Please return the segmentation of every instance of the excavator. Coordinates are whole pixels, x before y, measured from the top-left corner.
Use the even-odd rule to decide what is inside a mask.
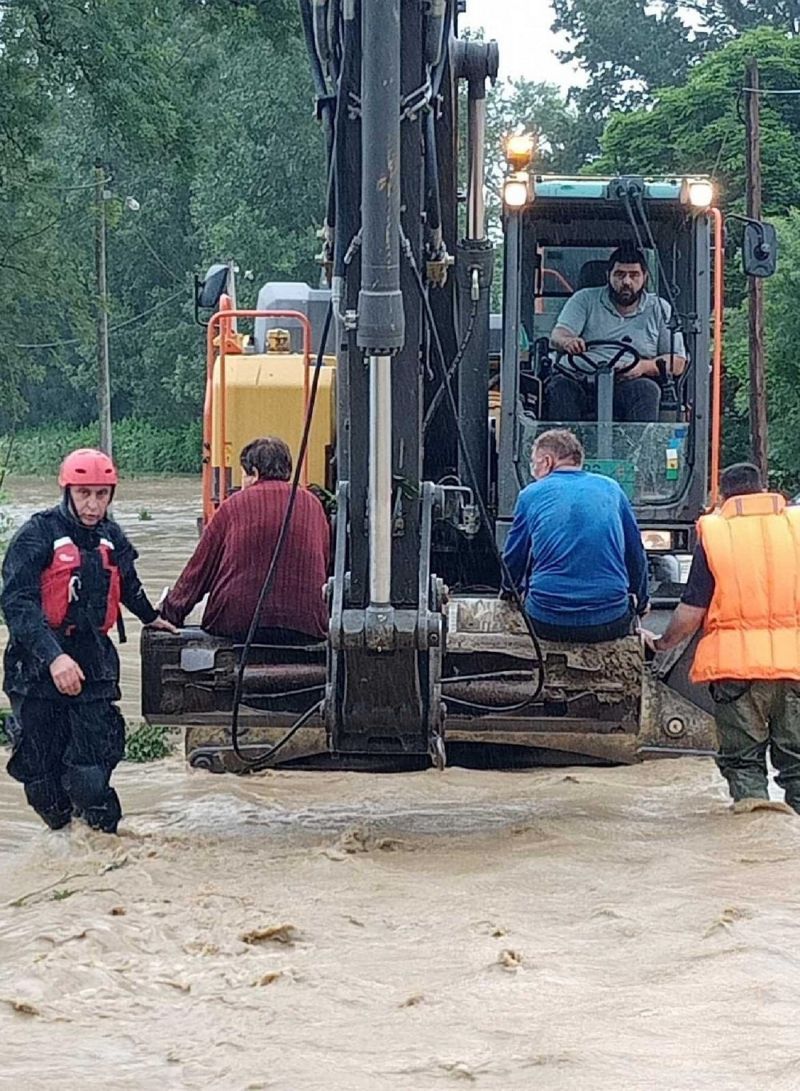
[[[687,678],[692,648],[680,649],[655,669],[636,634],[607,644],[568,645],[538,640],[519,603],[501,601],[502,549],[537,434],[556,425],[572,427],[583,440],[589,469],[615,477],[634,505],[648,557],[654,629],[663,625],[686,580],[697,518],[715,502],[720,465],[724,220],[708,177],[556,177],[536,173],[534,141],[520,132],[507,138],[501,222],[490,222],[486,206],[486,95],[500,68],[497,44],[457,36],[464,0],[298,0],[328,164],[326,208],[320,210],[322,286],[268,283],[251,310],[237,307],[232,267],[216,264],[197,286],[196,305],[207,317],[207,381],[204,414],[202,523],[237,486],[234,467],[239,449],[255,436],[277,433],[291,443],[296,462],[294,488],[316,488],[332,512],[333,567],[325,590],[331,619],[326,642],[291,648],[225,640],[188,625],[178,636],[145,631],[142,640],[143,715],[148,722],[184,726],[188,762],[207,770],[240,772],[269,766],[400,770],[460,764],[616,763],[714,750],[709,700]],[[613,420],[613,374],[638,362],[631,344],[591,345],[578,357],[554,352],[549,338],[563,303],[578,288],[603,284],[608,256],[621,243],[635,243],[647,256],[650,288],[670,304],[670,328],[683,336],[688,364],[679,376],[664,360],[660,417],[644,424]],[[549,419],[546,381],[554,374],[591,375],[597,390],[596,420],[576,422]],[[775,271],[775,239],[768,225],[747,221],[742,237],[745,272],[760,277]],[[492,314],[493,283],[499,279],[501,310]]]

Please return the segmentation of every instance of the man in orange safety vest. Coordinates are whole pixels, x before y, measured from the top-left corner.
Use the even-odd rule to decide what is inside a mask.
[[[749,810],[768,798],[766,756],[768,748],[788,805],[800,814],[800,508],[788,507],[782,495],[764,491],[757,467],[742,462],[726,469],[721,476],[722,507],[698,521],[698,541],[685,591],[663,637],[645,636],[656,652],[670,650],[703,628],[690,674],[693,682],[710,686],[719,738],[717,764],[728,783],[736,812]]]

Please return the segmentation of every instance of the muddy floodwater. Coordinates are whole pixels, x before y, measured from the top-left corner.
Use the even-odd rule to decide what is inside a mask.
[[[79,824],[55,834],[43,829],[7,775],[0,782],[0,1087],[24,1091],[211,1089],[299,1091],[421,1091],[465,1087],[495,1091],[798,1091],[800,1075],[800,820],[774,811],[732,816],[713,762],[691,758],[616,769],[551,769],[509,774],[458,769],[403,775],[277,772],[239,779],[187,770],[177,756],[148,766],[122,765],[115,776],[126,813],[117,838],[94,833]],[[125,482],[116,513],[142,551],[141,569],[153,598],[177,573],[195,538],[196,482]],[[125,653],[125,713],[136,717],[136,635]],[[41,505],[43,486],[11,483],[17,515]]]

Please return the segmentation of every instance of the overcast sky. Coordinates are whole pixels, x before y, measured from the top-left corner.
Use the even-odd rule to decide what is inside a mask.
[[[500,47],[501,77],[523,77],[537,81],[546,80],[567,87],[576,82],[574,73],[567,67],[559,64],[552,51],[563,45],[550,31],[553,15],[550,3],[545,0],[467,0],[467,13],[459,19],[459,27],[484,27],[487,38],[496,38]]]

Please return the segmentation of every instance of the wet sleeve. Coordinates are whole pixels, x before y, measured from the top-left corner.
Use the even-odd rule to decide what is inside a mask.
[[[528,519],[527,506],[520,493],[515,507],[512,524],[507,537],[503,553],[503,558],[513,585],[508,587],[505,572],[502,578],[502,589],[508,591],[515,589],[521,594],[526,593],[526,580],[531,558],[532,542]]]
[[[115,533],[115,552],[121,580],[121,596],[123,605],[144,624],[148,624],[155,620],[159,615],[148,599],[134,564],[139,555],[133,545],[122,532],[117,529]]]
[[[584,332],[588,313],[589,299],[584,290],[578,290],[565,303],[554,325],[567,329],[577,336],[581,336]]]
[[[625,561],[629,582],[629,590],[636,598],[636,610],[639,615],[644,614],[649,602],[647,560],[641,537],[641,533],[632,507],[626,495],[620,490],[621,502],[621,514],[624,534],[625,554]]]
[[[179,627],[193,608],[211,589],[219,568],[226,531],[229,521],[227,508],[223,504],[217,511],[213,519],[204,529],[196,550],[162,604],[161,616]]]
[[[660,300],[661,306],[661,321],[659,327],[657,350],[658,355],[669,355],[671,351],[675,356],[686,357],[685,343],[680,330],[674,331],[674,341],[673,334],[669,327],[672,311],[671,305],[665,300]]]
[[[681,601],[687,605],[707,609],[711,604],[715,589],[715,579],[709,567],[706,553],[701,543],[698,543],[695,549],[687,583]]]
[[[20,529],[10,544],[2,565],[3,587],[0,598],[3,614],[13,640],[18,642],[47,667],[62,653],[62,649],[44,614],[41,601],[41,575],[49,562],[52,549],[52,539],[42,533],[41,529],[33,520]]]

